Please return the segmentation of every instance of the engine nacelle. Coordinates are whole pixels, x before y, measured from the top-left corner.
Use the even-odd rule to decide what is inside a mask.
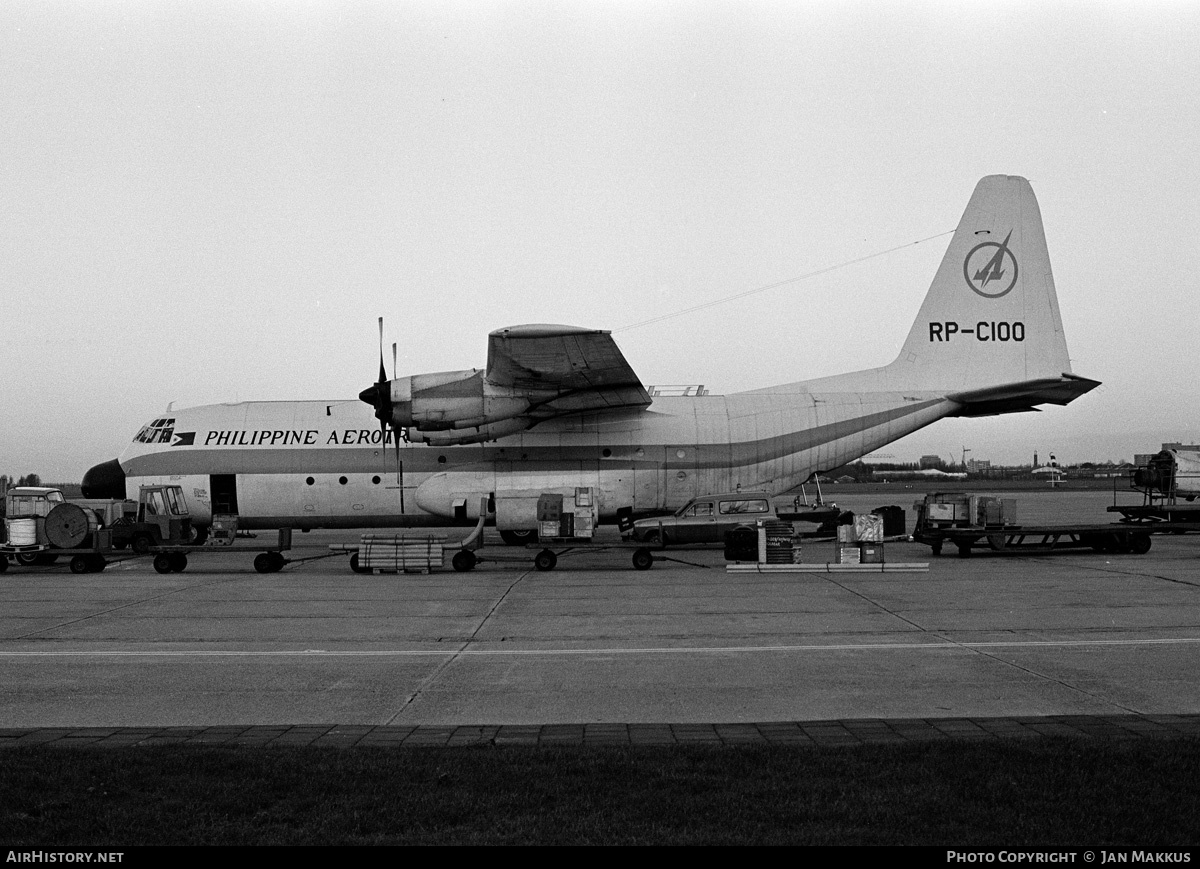
[[[529,409],[531,402],[526,395],[516,396],[485,381],[482,370],[468,370],[417,375],[394,380],[389,383],[393,425],[421,432],[435,432],[484,427],[519,416]],[[520,430],[528,426],[527,420],[514,430]]]
[[[408,440],[423,442],[431,446],[447,446],[487,442],[526,430],[532,425],[533,421],[525,417],[504,420],[476,427],[457,427],[453,430],[431,432],[410,430]]]

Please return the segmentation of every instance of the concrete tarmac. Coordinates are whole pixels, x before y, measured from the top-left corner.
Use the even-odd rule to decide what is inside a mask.
[[[72,575],[65,567],[8,570],[0,581],[0,736],[26,741],[32,728],[55,728],[46,735],[110,728],[191,728],[178,733],[231,732],[258,725],[268,732],[329,733],[345,727],[377,733],[462,733],[464,728],[525,728],[623,726],[623,733],[647,733],[645,725],[755,725],[759,732],[773,722],[887,721],[937,720],[1034,722],[1105,721],[1187,722],[1200,709],[1200,536],[1158,536],[1145,556],[1082,553],[932,557],[926,545],[888,543],[888,560],[930,562],[925,574],[771,575],[727,574],[718,550],[682,550],[647,572],[630,570],[628,549],[566,556],[549,573],[520,562],[424,575],[362,575],[349,572],[345,555],[295,563],[272,575],[253,572],[251,551],[194,555],[186,572],[158,575],[146,559],[125,561],[97,574]],[[1056,492],[1042,498],[1061,521],[1108,521],[1092,493]],[[325,555],[329,543],[354,541],[351,532],[318,532],[294,537],[293,559]],[[830,542],[805,547],[805,561],[829,561]],[[859,510],[894,502],[883,495],[861,495]],[[497,546],[503,554],[534,554]]]

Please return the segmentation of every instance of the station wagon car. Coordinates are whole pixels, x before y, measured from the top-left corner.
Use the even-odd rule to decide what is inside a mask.
[[[701,496],[693,499],[672,516],[648,518],[635,521],[626,538],[641,542],[665,545],[700,543],[722,543],[726,532],[740,525],[753,524],[757,519],[773,518],[770,496],[765,492],[735,492]]]

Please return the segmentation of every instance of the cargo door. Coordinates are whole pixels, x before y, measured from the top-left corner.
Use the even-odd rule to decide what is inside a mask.
[[[223,514],[234,515],[238,514],[238,504],[236,475],[232,474],[210,475],[210,488],[212,499],[212,513],[217,514]]]

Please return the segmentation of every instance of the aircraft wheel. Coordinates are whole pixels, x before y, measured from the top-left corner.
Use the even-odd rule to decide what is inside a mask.
[[[187,554],[180,552],[174,552],[168,556],[171,569],[175,572],[183,572],[186,568],[188,563]]]
[[[550,571],[556,566],[557,560],[556,554],[549,549],[540,551],[535,557],[534,564],[537,570],[542,571]]]
[[[18,564],[25,566],[33,566],[37,564],[39,556],[38,553],[17,553],[15,557]]]
[[[154,556],[153,563],[154,570],[160,574],[166,574],[170,573],[172,569],[170,556],[166,553],[159,553]]]
[[[536,542],[537,534],[536,530],[517,531],[513,530],[503,530],[499,532],[501,538],[507,545],[516,546],[521,546]]]
[[[82,574],[91,572],[91,561],[89,557],[84,555],[77,555],[72,557],[69,565],[72,573],[77,574]]]
[[[133,551],[139,555],[145,555],[149,553],[154,541],[149,535],[141,534],[133,538],[130,545]]]
[[[472,551],[463,549],[455,553],[452,559],[452,565],[455,571],[460,572],[467,572],[473,569],[477,561],[476,557]]]
[[[640,570],[647,570],[651,568],[654,562],[654,557],[650,550],[643,548],[639,548],[634,551],[632,558],[632,562],[635,569]]]

